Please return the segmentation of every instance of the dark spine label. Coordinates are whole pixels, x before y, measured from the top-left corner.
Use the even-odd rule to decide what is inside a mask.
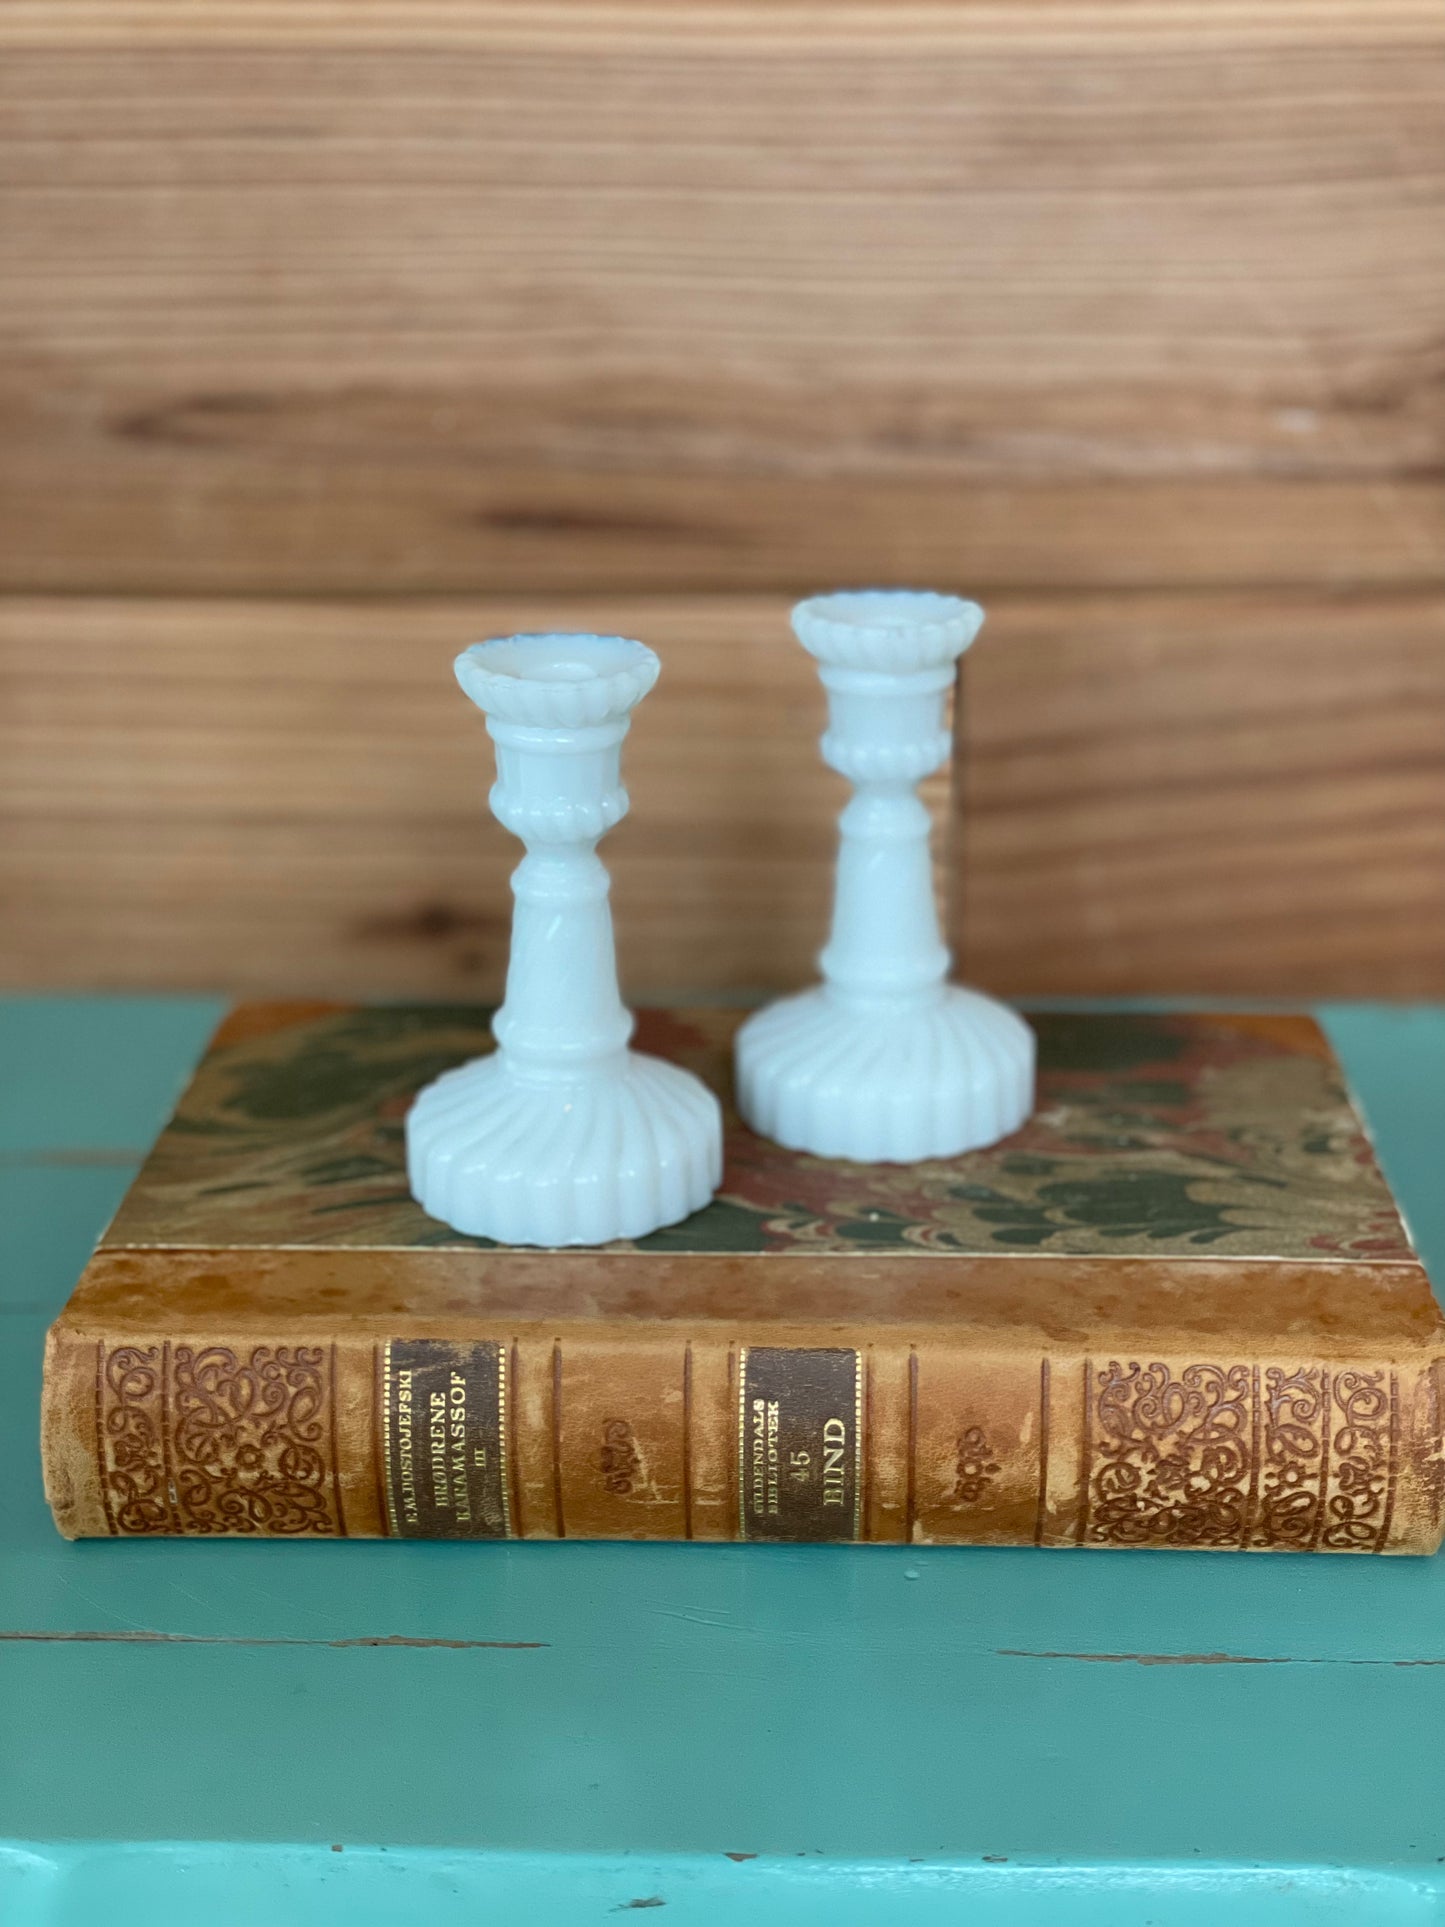
[[[739,1502],[741,1535],[744,1539],[807,1542],[856,1540],[860,1535],[862,1483],[861,1364],[856,1350],[743,1347],[739,1356]]]
[[[506,1357],[503,1347],[493,1342],[458,1344],[433,1340],[390,1340],[384,1347],[382,1366],[382,1430],[388,1527],[392,1536],[440,1539],[503,1538],[510,1533],[510,1513],[505,1449],[506,1429]]]

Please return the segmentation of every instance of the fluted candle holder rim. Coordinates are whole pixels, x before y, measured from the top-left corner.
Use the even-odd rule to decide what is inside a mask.
[[[984,622],[984,610],[977,604],[956,596],[930,591],[899,589],[844,590],[805,599],[794,607],[790,618],[795,634],[808,652],[825,665],[905,674],[952,663],[969,647]]]
[[[619,635],[547,631],[494,637],[471,645],[455,658],[454,670],[462,690],[484,713],[501,721],[544,727],[580,728],[624,716],[641,701],[657,680],[661,662],[645,644]]]

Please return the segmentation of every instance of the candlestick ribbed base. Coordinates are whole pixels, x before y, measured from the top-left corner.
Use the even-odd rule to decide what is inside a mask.
[[[993,1143],[1021,1126],[1032,1108],[1035,1048],[1033,1032],[1014,1011],[975,991],[947,985],[935,999],[900,1009],[851,1006],[824,986],[780,1001],[751,1017],[737,1035],[736,1060],[738,1108],[751,1128],[788,1148],[864,1162],[906,1162],[952,1156]]]
[[[710,1200],[721,1178],[721,1114],[716,1098],[695,1077],[661,1060],[630,1051],[594,1073],[545,1083],[518,1074],[504,1054],[493,1054],[444,1074],[420,1093],[406,1120],[409,1183],[422,1208],[460,1232],[510,1245],[589,1245],[639,1237],[689,1216]]]

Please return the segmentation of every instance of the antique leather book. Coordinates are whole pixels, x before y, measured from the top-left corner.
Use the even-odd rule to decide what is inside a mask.
[[[1428,1553],[1442,1536],[1442,1319],[1322,1033],[1300,1017],[1041,1014],[1038,1113],[995,1149],[914,1167],[866,1167],[787,1153],[730,1120],[723,1191],[690,1221],[632,1244],[557,1252],[497,1247],[455,1234],[419,1211],[404,1182],[402,1120],[413,1092],[443,1069],[487,1047],[486,1013],[464,1008],[244,1005],[227,1020],[48,1339],[43,1428],[46,1491],[64,1534],[750,1539]],[[638,1044],[696,1069],[726,1095],[731,1012],[644,1012]]]

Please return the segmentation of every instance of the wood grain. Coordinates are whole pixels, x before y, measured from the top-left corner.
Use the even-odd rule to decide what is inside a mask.
[[[0,14],[0,176],[5,181],[0,344],[0,587],[29,592],[281,594],[747,591],[907,577],[974,588],[1438,584],[1442,570],[1441,317],[1445,310],[1445,13],[1412,0],[1078,5],[534,4],[23,4]]]
[[[657,644],[666,668],[627,745],[634,814],[609,841],[625,987],[638,999],[770,989],[806,978],[824,932],[839,785],[816,761],[820,694],[776,597],[702,597],[623,601],[321,603],[41,599],[0,601],[0,980],[10,983],[219,988],[324,995],[490,996],[501,981],[513,849],[484,815],[491,754],[478,719],[450,684],[449,658],[467,639],[519,626],[611,625]],[[1445,597],[1278,593],[1000,598],[968,660],[953,876],[965,876],[953,933],[969,976],[1006,992],[1435,995],[1445,994]]]
[[[626,987],[648,993],[774,985],[805,975],[824,934],[835,813],[846,792],[815,756],[823,705],[813,669],[772,604],[546,604],[291,605],[58,601],[0,604],[0,650],[8,686],[0,732],[4,932],[0,974],[12,981],[243,985],[346,995],[404,989],[488,997],[500,989],[511,912],[507,879],[521,852],[486,812],[493,756],[480,718],[454,686],[450,658],[470,639],[522,628],[601,626],[657,643],[666,669],[629,735],[625,767],[634,813],[607,841]]]
[[[954,849],[955,942],[973,974],[1019,993],[1141,993],[1152,989],[1238,994],[1445,996],[1445,598],[1434,596],[1233,595],[1201,597],[1087,597],[1001,605],[968,663],[959,803],[965,833]]]

